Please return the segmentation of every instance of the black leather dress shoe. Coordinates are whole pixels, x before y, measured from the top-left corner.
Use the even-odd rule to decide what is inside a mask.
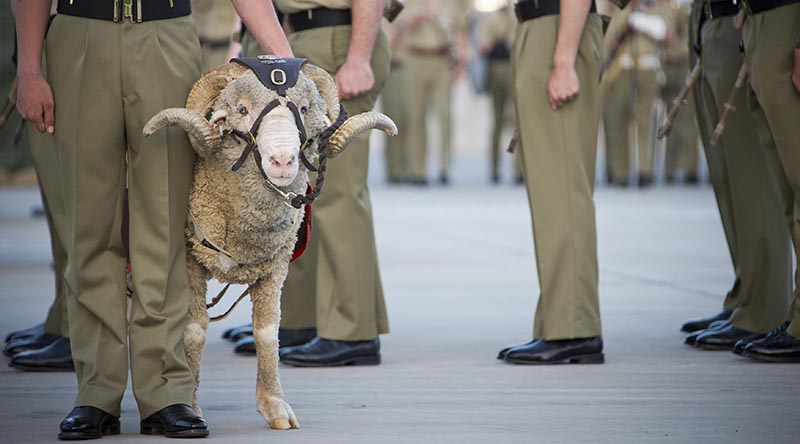
[[[304,344],[316,337],[316,328],[309,329],[279,329],[279,343],[281,348],[296,346]],[[256,354],[256,348],[254,336],[245,336],[235,342],[234,352],[241,354],[252,355]]]
[[[9,363],[10,367],[25,371],[74,371],[74,367],[69,339],[60,336],[56,341],[45,347],[37,350],[31,350],[19,353],[13,357]]]
[[[710,324],[709,325],[708,329],[693,332],[686,337],[684,343],[687,345],[696,346],[696,341],[699,336],[708,332],[717,330],[731,326],[728,320],[720,321],[715,321]]]
[[[225,339],[226,339],[232,342],[235,342],[244,337],[251,336],[253,335],[253,329],[251,324],[241,326],[237,327],[230,330],[230,332],[225,332],[229,334]]]
[[[761,344],[766,341],[785,332],[789,326],[789,322],[785,322],[766,335],[756,339],[752,340],[740,340],[735,344],[733,349],[733,353],[743,356],[745,355],[744,350],[752,343]]]
[[[316,337],[306,344],[280,349],[280,361],[285,364],[301,367],[326,367],[350,365],[380,365],[380,344],[378,338],[366,341],[348,341],[332,340]]]
[[[252,328],[252,324],[245,324],[247,325],[231,327],[224,330],[221,337],[232,342],[236,342],[235,341],[231,336],[234,331],[241,328],[242,327],[248,327]]]
[[[21,339],[26,339],[35,336],[40,335],[45,333],[44,326],[44,322],[35,326],[15,331],[8,334],[5,339],[6,343],[16,340]]]
[[[548,364],[600,364],[604,362],[602,337],[576,339],[547,341],[543,340],[536,340],[526,345],[513,348],[507,352],[505,360],[510,363],[539,365]]]
[[[63,336],[43,333],[42,334],[24,339],[15,340],[8,343],[4,348],[3,352],[5,356],[10,357],[22,352],[30,350],[35,350],[44,348]]]
[[[60,432],[58,436],[59,440],[82,440],[95,439],[99,438],[103,435],[118,435],[120,432],[120,419],[98,408],[90,406],[80,406],[72,409],[68,416],[60,423]]]
[[[776,335],[763,338],[763,340],[753,341],[744,348],[743,355],[758,361],[778,363],[800,363],[800,338],[795,338],[785,331]]]
[[[537,340],[533,340],[527,343],[519,344],[508,346],[502,349],[498,352],[497,359],[503,360],[511,350],[516,348],[528,346],[529,345],[536,341]]]
[[[740,329],[732,325],[726,327],[714,330],[709,330],[698,336],[695,341],[694,346],[708,350],[732,350],[735,344],[740,340],[749,341],[756,339],[764,335],[763,334],[755,333],[742,329]]]
[[[709,328],[711,323],[722,320],[724,321],[729,319],[733,312],[730,310],[723,310],[715,315],[703,318],[692,319],[685,322],[682,326],[680,330],[686,333],[691,333],[697,331],[705,330]]]
[[[169,438],[203,438],[209,435],[208,427],[206,421],[201,417],[189,406],[185,404],[175,404],[166,407],[145,419],[140,422],[140,433],[146,435],[153,435],[162,434]]]

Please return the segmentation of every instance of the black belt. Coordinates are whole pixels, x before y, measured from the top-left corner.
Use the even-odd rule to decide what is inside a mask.
[[[756,14],[767,11],[772,9],[791,4],[800,3],[800,0],[748,0],[747,4],[751,13]]]
[[[501,41],[495,43],[487,54],[487,59],[492,60],[510,60],[510,49],[506,43]]]
[[[352,23],[351,9],[341,9],[315,8],[308,10],[289,14],[289,21],[292,27],[295,32],[322,27],[349,25]]]
[[[57,12],[61,14],[93,19],[122,22],[127,19],[134,23],[156,20],[169,19],[191,15],[191,7],[190,0],[76,0],[58,0]]]
[[[539,0],[537,1],[529,0],[520,1],[515,4],[515,13],[519,23],[549,15],[556,15],[560,13],[560,0]],[[593,0],[591,6],[590,13],[596,13],[596,6],[594,0]]]
[[[740,3],[735,0],[713,1],[706,0],[704,5],[703,12],[707,20],[711,20],[724,17],[736,15],[740,8]]]

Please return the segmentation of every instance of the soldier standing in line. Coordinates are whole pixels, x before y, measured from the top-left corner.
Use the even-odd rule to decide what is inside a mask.
[[[513,114],[513,102],[512,98],[513,78],[510,57],[516,24],[510,7],[504,7],[485,16],[480,25],[479,31],[480,51],[488,62],[487,89],[492,98],[493,112],[493,122],[490,157],[491,165],[491,182],[497,184],[500,180],[499,167],[501,150],[500,141],[503,128],[508,120],[509,114]],[[523,183],[522,169],[518,154],[514,153],[514,181],[519,184]]]
[[[766,153],[767,161],[779,189],[785,216],[793,236],[795,252],[800,254],[800,149],[800,127],[797,120],[800,115],[800,0],[748,0],[745,4],[748,14],[745,31],[747,56],[750,61],[749,105],[755,117],[759,140]],[[734,352],[759,361],[772,362],[800,362],[800,287],[796,287],[791,307],[784,323],[764,337],[751,341],[743,340],[736,345]],[[773,309],[784,308],[779,305]]]
[[[603,112],[606,146],[606,157],[609,184],[627,186],[630,179],[630,130],[632,122],[636,133],[634,148],[638,166],[638,185],[645,188],[653,182],[654,156],[653,110],[658,93],[662,73],[661,58],[661,47],[666,35],[666,24],[663,19],[663,9],[652,0],[643,0],[630,3],[626,8],[614,14],[606,36],[607,52],[616,54],[603,77],[604,104]],[[654,30],[646,26],[637,27],[637,19],[643,19],[645,23],[655,21]]]
[[[665,107],[669,108],[685,84],[685,80],[691,68],[689,64],[689,54],[691,50],[689,42],[689,15],[691,8],[691,1],[685,0],[662,0],[669,8],[668,29],[672,31],[673,38],[667,39],[664,65],[665,83],[661,91],[661,97]],[[667,183],[672,183],[676,181],[679,173],[683,174],[684,181],[689,184],[698,184],[699,155],[698,144],[699,138],[696,124],[693,99],[689,96],[687,105],[682,108],[673,124],[671,132],[666,136],[665,153],[665,175]]]
[[[699,91],[698,118],[706,120],[700,126],[708,163],[710,179],[714,189],[735,273],[735,281],[723,304],[723,310],[716,315],[686,322],[681,330],[694,333],[686,338],[686,344],[710,350],[731,350],[738,340],[753,339],[772,330],[784,320],[791,292],[791,256],[789,232],[782,214],[778,188],[771,177],[765,152],[760,146],[756,131],[757,122],[747,106],[745,92],[740,90],[732,102],[736,111],[729,114],[725,129],[717,145],[710,143],[711,134],[725,107],[744,59],[740,49],[741,31],[735,24],[739,6],[735,0],[695,0],[695,11],[700,14],[698,43],[699,55],[702,59],[702,74],[695,87]]]
[[[598,292],[597,245],[593,194],[600,106],[600,78],[603,37],[602,21],[592,0],[521,0],[515,6],[519,24],[512,52],[518,138],[530,205],[540,286],[541,290],[534,322],[533,341],[501,350],[498,359],[521,364],[604,363]]]
[[[61,0],[47,37],[47,81],[41,73],[41,57],[51,0],[18,0],[17,17],[19,44],[19,111],[40,132],[52,133],[59,160],[66,209],[67,265],[65,274],[71,346],[79,386],[74,408],[60,425],[60,440],[93,439],[120,432],[120,403],[126,389],[129,369],[140,416],[140,431],[144,434],[164,434],[168,437],[207,437],[207,424],[190,406],[195,383],[182,346],[188,311],[189,296],[184,233],[194,157],[188,138],[177,128],[144,139],[142,127],[154,114],[167,107],[183,107],[191,85],[200,75],[200,47],[189,0],[146,2],[140,0],[77,2]],[[270,4],[233,0],[242,16],[256,27],[258,39],[280,56],[292,54]],[[126,183],[130,204],[130,256],[134,290],[129,319],[126,304],[126,260],[120,234]]]
[[[57,156],[51,135],[38,133],[35,127],[29,125],[27,129],[31,152],[36,170],[51,242],[55,280],[55,298],[48,312],[45,322],[34,327],[12,333],[7,336],[4,354],[11,357],[9,366],[24,371],[52,371],[73,369],[69,338],[69,329],[66,310],[64,273],[66,265],[66,226],[64,202]],[[55,12],[55,2],[51,8],[51,17]],[[13,8],[17,3],[11,3]]]
[[[352,364],[363,365],[380,363],[380,344],[378,335],[388,333],[389,328],[376,250],[370,198],[367,182],[369,154],[368,135],[364,134],[355,141],[349,150],[336,160],[336,167],[328,171],[323,195],[313,203],[312,220],[313,232],[304,255],[290,265],[281,300],[280,354],[282,363],[297,366],[327,367]],[[289,39],[294,54],[329,72],[335,79],[342,102],[351,115],[372,110],[387,77],[391,58],[389,41],[381,25],[384,3],[371,0],[274,0],[278,9],[286,15],[291,31]],[[244,42],[243,53],[248,56],[264,53],[255,43]],[[343,225],[353,234],[343,236]]]
[[[202,71],[205,72],[228,61],[228,51],[231,41],[231,36],[237,22],[237,17],[235,9],[229,1],[211,0],[192,0],[193,16],[197,24],[198,33],[202,50]]]
[[[388,184],[397,184],[406,182],[409,175],[408,170],[408,151],[406,123],[407,119],[406,114],[409,89],[407,88],[405,79],[409,72],[405,69],[406,53],[403,44],[403,40],[396,23],[392,23],[387,28],[387,33],[391,44],[392,58],[390,72],[381,96],[383,112],[393,119],[398,128],[398,134],[393,137],[386,136],[385,148],[384,152]]]
[[[439,182],[446,185],[449,181],[449,169],[452,137],[451,100],[452,85],[462,69],[465,40],[463,34],[469,2],[464,0],[410,0],[398,23],[399,31],[408,54],[406,61],[406,101],[408,162],[410,182],[417,185],[428,185],[426,164],[429,142],[427,135],[427,122],[428,110],[432,105],[438,126],[439,140],[435,146],[439,151]]]

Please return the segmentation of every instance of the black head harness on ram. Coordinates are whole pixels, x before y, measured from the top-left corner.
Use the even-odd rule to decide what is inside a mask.
[[[262,176],[266,188],[282,197],[286,204],[297,209],[312,202],[318,197],[325,179],[325,172],[327,164],[327,152],[324,148],[330,135],[346,120],[347,114],[343,107],[340,107],[340,115],[336,122],[321,134],[319,147],[321,152],[318,169],[306,158],[303,151],[308,141],[306,131],[298,106],[288,98],[286,94],[287,90],[295,85],[299,77],[302,67],[307,63],[306,59],[298,58],[282,58],[271,56],[260,56],[246,58],[236,58],[231,61],[241,64],[252,71],[263,85],[277,93],[278,97],[267,104],[258,115],[248,132],[234,130],[230,132],[244,141],[246,145],[240,157],[232,167],[232,171],[239,170],[251,153]],[[261,122],[266,115],[278,106],[287,106],[293,114],[300,138],[301,148],[299,157],[308,170],[318,172],[314,189],[309,194],[301,195],[291,192],[286,192],[270,181],[262,166],[260,153],[257,148],[256,135]]]

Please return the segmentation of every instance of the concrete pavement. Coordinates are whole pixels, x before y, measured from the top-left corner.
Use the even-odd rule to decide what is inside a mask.
[[[476,157],[453,178],[456,185],[446,188],[389,188],[374,179],[373,196],[379,252],[393,333],[382,337],[382,366],[329,369],[280,368],[286,397],[299,417],[302,430],[270,431],[254,409],[255,358],[236,356],[219,336],[224,327],[247,322],[250,306],[244,303],[224,325],[211,325],[199,396],[212,432],[208,442],[353,443],[693,443],[795,443],[796,418],[800,408],[800,366],[758,364],[725,352],[704,352],[684,346],[678,328],[685,318],[717,312],[733,277],[711,189],[663,188],[643,192],[599,189],[597,195],[602,307],[607,364],[599,366],[532,367],[508,365],[494,359],[502,345],[530,340],[537,287],[526,195],[521,187],[483,185],[485,175]],[[29,210],[39,202],[34,190],[0,190],[0,334],[39,322],[54,293],[45,220],[29,218]],[[0,443],[55,442],[58,423],[71,408],[76,386],[73,373],[21,373],[0,364]],[[138,435],[138,413],[130,392],[123,402],[123,435],[103,440],[119,443],[165,441]]]

